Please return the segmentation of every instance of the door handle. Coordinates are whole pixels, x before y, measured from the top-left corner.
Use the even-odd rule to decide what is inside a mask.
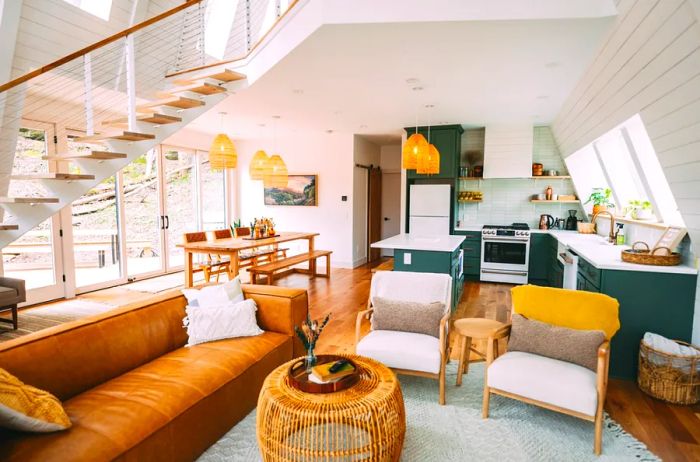
[[[160,229],[163,230],[165,229],[165,217],[161,215],[160,217],[161,225]]]
[[[391,219],[388,217],[384,217],[384,221],[388,221]]]
[[[169,216],[166,215],[164,218],[165,218],[165,229],[169,229]]]

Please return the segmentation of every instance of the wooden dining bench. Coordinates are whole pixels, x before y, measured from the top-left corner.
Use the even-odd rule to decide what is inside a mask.
[[[317,276],[326,277],[330,277],[330,256],[333,251],[321,250],[314,250],[309,252],[279,259],[269,263],[250,267],[248,271],[251,277],[251,284],[258,284],[258,276],[263,275],[267,277],[267,284],[273,285],[275,274],[283,270],[288,270],[301,273],[309,274],[313,277]],[[326,257],[326,270],[325,274],[320,274],[316,272],[316,260],[322,257]],[[292,268],[292,266],[309,261],[309,269],[296,268]]]

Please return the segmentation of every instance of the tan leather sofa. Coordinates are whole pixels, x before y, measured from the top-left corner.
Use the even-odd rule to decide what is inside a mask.
[[[259,336],[224,340],[185,348],[187,337],[182,325],[186,300],[177,290],[154,297],[147,302],[124,307],[101,315],[63,325],[0,344],[0,366],[27,383],[51,392],[62,400],[74,426],[70,430],[48,434],[16,433],[0,429],[0,461],[130,460],[139,461],[185,461],[195,459],[255,407],[263,379],[280,364],[305,353],[292,330],[306,317],[308,306],[306,290],[251,285],[243,287],[246,298],[253,298],[258,306],[258,323],[265,332]]]

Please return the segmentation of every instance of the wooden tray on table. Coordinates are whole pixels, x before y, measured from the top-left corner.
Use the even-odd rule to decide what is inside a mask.
[[[337,381],[323,384],[315,383],[309,379],[309,375],[306,371],[305,361],[303,357],[291,365],[289,372],[289,381],[292,387],[307,393],[331,393],[347,389],[356,384],[360,377],[360,372],[357,364],[347,357],[335,355],[317,355],[317,365],[333,362],[343,359],[347,360],[352,364],[355,369],[353,373],[342,378]]]

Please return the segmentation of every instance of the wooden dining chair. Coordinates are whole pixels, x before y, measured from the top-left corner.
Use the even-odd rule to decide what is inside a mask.
[[[241,237],[250,236],[251,232],[251,228],[249,227],[240,227],[238,228],[234,228],[235,238]]]
[[[205,280],[208,284],[211,280],[213,274],[216,278],[216,282],[218,283],[220,274],[224,273],[228,274],[230,265],[230,261],[224,260],[218,255],[206,254],[206,261],[198,264],[198,267],[203,271]],[[190,233],[185,233],[184,237],[185,243],[189,243],[204,242],[208,240],[206,232],[194,232]]]

